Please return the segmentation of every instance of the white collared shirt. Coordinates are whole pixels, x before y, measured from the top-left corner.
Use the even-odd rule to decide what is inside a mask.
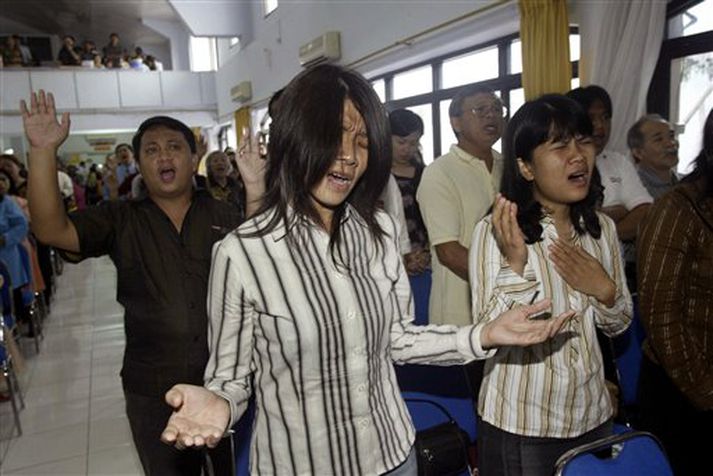
[[[303,217],[288,229],[283,224],[263,237],[246,237],[270,212],[248,221],[214,248],[208,300],[210,358],[206,370],[206,386],[230,402],[232,424],[242,415],[253,392],[257,406],[251,449],[251,474],[381,474],[405,461],[413,445],[415,433],[395,377],[393,363],[437,363],[443,365],[463,363],[492,354],[480,347],[480,326],[413,326],[413,301],[408,279],[398,251],[394,222],[386,213],[378,212],[377,218],[386,235],[380,248],[372,238],[366,223],[350,206],[341,223],[342,240],[338,250],[349,268],[336,267],[330,255],[328,234]]]

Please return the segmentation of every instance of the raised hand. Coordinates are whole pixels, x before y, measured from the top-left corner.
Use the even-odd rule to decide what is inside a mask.
[[[266,169],[267,146],[264,142],[264,136],[259,132],[253,137],[250,136],[250,132],[248,128],[244,128],[242,132],[240,143],[236,156],[236,161],[241,178],[246,187],[257,184],[264,185],[264,177]]]
[[[165,401],[175,409],[161,435],[162,441],[179,449],[207,446],[213,448],[218,444],[227,429],[230,418],[230,409],[227,401],[204,387],[192,385],[179,384],[172,387],[165,395]]]
[[[25,132],[31,148],[39,149],[56,150],[64,141],[68,136],[70,125],[69,112],[62,113],[61,122],[57,122],[57,116],[54,98],[51,93],[45,94],[44,90],[40,90],[39,93],[32,93],[30,101],[30,106],[29,111],[24,100],[20,101],[20,111],[22,115]]]
[[[495,202],[492,217],[493,231],[495,239],[501,252],[515,272],[522,275],[527,261],[527,249],[524,235],[521,230],[517,221],[517,204],[511,202],[498,193]]]
[[[555,336],[567,321],[575,315],[575,311],[567,311],[558,316],[547,319],[532,319],[531,316],[541,313],[550,307],[550,300],[543,300],[534,304],[511,309],[501,314],[495,319],[487,323],[481,331],[481,344],[483,348],[487,348],[503,346],[527,346],[540,343]]]
[[[576,290],[593,297],[605,305],[610,307],[614,305],[616,292],[616,285],[598,260],[580,247],[572,245],[559,239],[549,246],[549,256],[556,270],[569,285]]]
[[[203,158],[207,152],[208,148],[208,144],[206,139],[203,134],[199,134],[199,135],[196,141],[196,154],[199,159]]]

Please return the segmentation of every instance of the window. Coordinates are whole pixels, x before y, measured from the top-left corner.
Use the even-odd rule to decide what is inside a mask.
[[[384,79],[379,79],[381,80],[373,81],[371,84],[378,96],[381,101],[384,102],[386,101],[385,83]]]
[[[522,65],[520,41],[516,33],[482,44],[477,45],[376,77],[371,78],[371,84],[389,111],[401,108],[409,109],[419,115],[424,122],[425,131],[421,141],[422,155],[426,163],[447,152],[456,139],[451,127],[448,109],[451,101],[458,88],[468,85],[482,84],[494,90],[508,108],[510,117],[525,101],[521,81]],[[570,57],[574,72],[573,87],[579,84],[576,75],[580,49],[578,32],[572,27],[570,37]],[[501,144],[499,140],[493,147],[500,152]]]
[[[498,48],[495,46],[471,53],[443,61],[442,72],[442,88],[449,88],[482,81],[490,79],[497,78],[499,74],[498,57]]]
[[[668,38],[675,38],[693,35],[713,30],[713,15],[710,14],[713,10],[713,0],[705,0],[687,9],[680,13],[670,17],[667,24],[668,30]]]
[[[411,106],[406,108],[419,116],[423,120],[424,126],[424,133],[420,140],[420,148],[423,160],[426,165],[433,161],[433,129],[432,110],[430,104],[423,104],[421,105]]]
[[[679,131],[679,158],[678,171],[685,174],[691,171],[690,164],[700,151],[703,139],[702,134],[704,124],[708,113],[713,107],[713,52],[707,52],[674,59],[671,63],[671,76],[672,80],[671,97],[671,113],[670,118]]]
[[[679,163],[677,168],[679,173],[685,174],[691,171],[691,163],[701,149],[703,126],[706,116],[713,106],[713,16],[706,14],[713,6],[713,0],[672,0],[667,7],[668,18],[666,39],[663,43],[654,75],[648,92],[647,105],[648,112],[657,113],[666,118],[673,124],[678,132],[679,148]]]
[[[515,39],[510,44],[510,63],[509,65],[511,74],[522,73],[522,50],[520,39]],[[570,61],[573,62],[579,61],[581,49],[580,42],[580,35],[577,33],[572,33],[569,35],[570,57]]]
[[[197,72],[210,71],[216,71],[218,62],[217,59],[217,52],[216,39],[213,37],[192,37],[190,39],[190,57],[191,71]]]
[[[264,12],[264,16],[267,16],[275,10],[278,6],[278,0],[263,0]]]
[[[432,81],[432,70],[430,65],[414,69],[398,74],[393,77],[393,99],[399,99],[407,97],[431,92],[433,90]]]

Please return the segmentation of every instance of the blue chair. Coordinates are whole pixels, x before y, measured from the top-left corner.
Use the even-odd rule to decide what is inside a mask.
[[[645,332],[641,323],[638,310],[638,302],[634,298],[634,313],[631,325],[623,334],[612,339],[617,370],[619,375],[621,394],[622,401],[625,409],[635,409],[637,402],[638,383],[642,357],[642,344],[645,337]]]
[[[555,476],[673,476],[673,472],[662,446],[652,433],[638,431],[632,431],[606,437],[591,443],[579,446],[563,454],[558,460],[555,467]]]
[[[250,447],[254,421],[255,407],[254,398],[251,398],[247,409],[243,415],[233,427],[233,432],[231,435],[235,460],[235,476],[250,476],[249,465]]]
[[[429,320],[428,318],[430,297],[431,285],[432,283],[431,270],[426,270],[425,272],[418,275],[410,276],[409,277],[414,303],[415,312],[414,321],[416,325],[427,325]]]

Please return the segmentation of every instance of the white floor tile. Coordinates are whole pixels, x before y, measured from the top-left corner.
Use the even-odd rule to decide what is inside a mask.
[[[24,435],[30,435],[81,424],[87,424],[90,414],[89,403],[89,399],[62,401],[44,405],[27,404],[26,408],[21,413],[21,422]]]
[[[88,475],[94,475],[131,476],[137,476],[143,474],[139,459],[132,444],[125,444],[117,447],[104,449],[89,453],[88,458]]]
[[[8,471],[52,462],[75,456],[85,455],[87,451],[88,426],[85,422],[55,430],[29,435],[24,435],[13,442],[3,463],[3,470]]]
[[[61,475],[74,476],[86,474],[87,462],[87,455],[73,457],[55,461],[49,463],[30,466],[15,470],[4,472],[4,476],[23,475]]]
[[[91,421],[103,419],[126,418],[125,401],[122,393],[118,395],[107,395],[95,397],[90,399],[90,412],[89,417]]]
[[[130,446],[133,442],[128,420],[125,416],[117,418],[92,420],[90,423],[89,436],[89,452],[93,452],[99,450],[128,444]]]

